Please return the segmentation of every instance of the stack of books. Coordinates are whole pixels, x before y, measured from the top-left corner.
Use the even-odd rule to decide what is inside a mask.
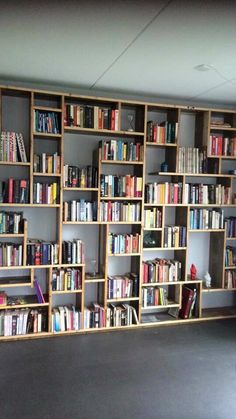
[[[43,133],[58,134],[60,133],[60,129],[59,125],[60,123],[58,114],[55,112],[43,111],[39,110],[41,111],[36,110],[34,113],[34,126],[35,132]]]
[[[18,203],[23,204],[28,203],[29,199],[29,181],[24,179],[15,179],[11,178],[6,181],[0,181],[0,202],[3,203],[7,203],[11,204],[14,203]]]
[[[116,131],[119,129],[119,109],[114,109],[102,107],[85,105],[67,104],[66,103],[64,111],[64,123],[65,127],[78,127],[85,128],[102,129],[106,129]]]
[[[72,305],[70,306],[60,306],[53,308],[52,313],[52,332],[58,332],[73,331],[71,330],[77,331],[81,329],[82,325],[82,314],[76,307]]]
[[[139,253],[140,251],[141,242],[141,238],[140,234],[136,233],[137,234],[120,234],[110,233],[108,237],[108,251],[110,254],[114,254]]]
[[[96,188],[98,185],[98,175],[97,168],[91,166],[87,166],[82,168],[80,168],[76,166],[65,165],[64,168],[64,187],[69,187],[90,188]]]
[[[32,239],[28,241],[27,246],[27,265],[54,265],[59,263],[59,245],[56,243],[40,241],[41,240],[32,240]]]
[[[156,258],[156,259],[143,262],[142,267],[142,281],[145,285],[145,283],[168,282],[175,282],[181,280],[181,269],[182,265],[180,261],[170,259],[166,259]]]
[[[139,222],[141,214],[141,206],[139,202],[134,204],[135,203],[117,202],[110,202],[112,201],[105,202],[101,201],[100,206],[100,221],[103,222]]]
[[[234,270],[226,270],[225,273],[224,288],[227,289],[235,289],[236,287],[236,271]]]
[[[33,309],[25,308],[27,309],[8,310],[4,310],[0,311],[0,336],[9,336],[24,335],[34,333],[39,333],[47,331],[47,311],[40,309]]]
[[[190,209],[190,229],[223,229],[224,227],[224,210],[222,209],[206,209],[203,208],[199,209]]]
[[[191,203],[189,204],[201,204],[206,205],[210,204],[223,205],[227,205],[231,204],[231,187],[227,187],[223,185],[219,184],[215,185],[211,184],[185,184],[184,199],[185,204]]]
[[[23,137],[22,133],[18,133],[10,131],[10,132],[3,131],[1,132],[0,141],[0,161],[11,162],[27,162],[27,158],[25,148]]]
[[[225,267],[229,267],[234,266],[232,267],[236,266],[236,248],[232,246],[226,246],[225,259]]]
[[[186,232],[187,230],[185,226],[168,226],[164,227],[164,247],[169,248],[174,248],[185,247],[186,245]]]
[[[23,262],[23,248],[22,244],[18,244],[14,243],[4,242],[5,243],[0,243],[0,266],[2,267],[7,266],[5,267],[14,266],[22,266]]]
[[[155,207],[155,208],[144,209],[144,228],[148,229],[155,228],[161,228],[162,226],[162,211]]]
[[[137,324],[139,323],[137,313],[135,307],[132,306],[128,304],[121,304],[117,305],[113,304],[109,304],[107,308],[106,328],[107,327],[114,327],[129,326],[133,324]]]
[[[82,274],[80,270],[76,269],[67,268],[65,269],[54,269],[52,272],[52,291],[67,291],[80,290],[82,286]]]
[[[33,159],[33,164],[34,172],[46,173],[51,174],[60,174],[61,170],[61,159],[57,152],[56,152],[52,155],[48,155],[45,153],[39,154],[41,155],[34,154]]]
[[[145,185],[145,201],[146,203],[161,204],[175,204],[182,203],[182,187],[183,189],[182,183],[168,183],[170,182],[160,183],[155,182],[153,183],[149,183]]]
[[[140,177],[129,175],[122,176],[106,175],[101,174],[101,197],[131,197],[129,198],[138,197],[142,198],[142,177]]]
[[[23,233],[23,214],[24,213],[20,212],[0,211],[0,234],[18,234]]]
[[[147,141],[161,144],[176,143],[176,141],[178,134],[178,123],[176,122],[172,122],[164,121],[160,123],[159,123],[152,121],[148,121],[147,124]]]
[[[102,160],[119,161],[143,161],[143,146],[140,142],[135,143],[132,141],[130,142],[122,140],[107,140],[105,141],[101,141],[99,145],[101,149],[101,156]]]
[[[236,217],[226,217],[224,221],[226,232],[226,236],[229,238],[236,238]]]
[[[159,287],[150,287],[146,288],[142,288],[142,308],[146,308],[150,306],[164,306],[168,304],[167,294],[167,290],[163,288]]]
[[[81,239],[75,239],[72,241],[63,241],[62,246],[62,260],[64,264],[84,264],[85,259],[84,252],[84,244]]]
[[[59,192],[59,188],[57,182],[49,183],[45,183],[36,182],[33,186],[33,202],[36,204],[46,204],[53,205],[57,204],[57,201]]]
[[[206,150],[200,150],[199,148],[183,147],[179,147],[178,156],[177,168],[178,168],[177,172],[180,173],[199,174],[203,173],[207,173],[208,169],[208,165],[207,154]]]
[[[84,310],[84,329],[97,328],[105,327],[106,326],[106,322],[105,309],[101,305],[97,303],[93,303],[88,309],[87,306]]]
[[[108,279],[108,291],[107,298],[110,299],[115,299],[133,297],[137,297],[138,295],[139,281],[138,274],[132,273],[130,273],[130,274],[118,276],[109,276]]]
[[[236,156],[236,137],[228,138],[230,137],[224,137],[220,134],[216,134],[214,135],[210,135],[209,151],[211,156],[232,156],[232,157]]]
[[[64,214],[64,221],[81,222],[88,222],[97,221],[97,202],[95,201],[91,202],[83,199],[78,200],[80,201],[73,200],[69,202],[64,202],[63,206]]]

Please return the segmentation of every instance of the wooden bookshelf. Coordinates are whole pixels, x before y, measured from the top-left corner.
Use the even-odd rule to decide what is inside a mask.
[[[48,316],[47,330],[43,332],[13,336],[0,336],[0,340],[12,340],[105,331],[128,329],[164,324],[177,324],[207,320],[236,317],[236,308],[222,307],[211,309],[202,309],[202,300],[207,293],[209,300],[211,295],[234,292],[236,288],[226,288],[225,279],[227,271],[236,271],[235,265],[225,267],[226,244],[234,246],[235,237],[226,237],[225,228],[190,229],[190,209],[227,209],[231,216],[236,216],[235,210],[236,204],[233,198],[233,185],[236,175],[225,173],[234,162],[235,156],[210,155],[210,135],[215,132],[231,138],[236,131],[236,110],[214,109],[129,100],[92,96],[88,96],[11,86],[0,86],[2,97],[10,90],[9,103],[12,97],[27,97],[29,110],[25,116],[27,127],[23,127],[23,121],[18,121],[28,134],[24,136],[27,154],[27,162],[0,161],[3,170],[11,176],[11,171],[19,170],[19,176],[29,179],[29,203],[0,203],[1,211],[28,211],[33,214],[31,218],[37,223],[39,215],[50,208],[54,208],[53,217],[53,226],[56,236],[54,241],[59,247],[59,264],[28,265],[26,257],[28,230],[21,234],[0,234],[1,241],[23,242],[23,264],[19,266],[0,266],[0,289],[7,292],[8,287],[17,296],[22,287],[33,287],[34,277],[42,275],[48,299],[46,304],[35,303],[24,305],[0,306],[0,310],[26,308],[44,308]],[[186,183],[205,183],[220,184],[231,189],[232,200],[230,204],[185,204],[184,195],[182,203],[175,204],[145,203],[145,183],[153,182],[149,176],[157,182],[182,182],[183,191]],[[109,307],[130,304],[136,311],[138,322],[132,318],[133,324],[126,326],[115,326],[86,329],[84,325],[85,303],[91,287],[97,288],[98,302],[107,312]],[[184,130],[179,135],[183,114],[194,114],[195,119],[194,148],[207,149],[208,173],[197,173],[193,170],[189,173],[178,165]],[[85,238],[86,252],[90,251],[87,240],[97,233],[98,237],[96,249],[99,277],[86,277],[85,272],[90,271],[87,265],[90,255],[85,254],[86,264],[62,264],[62,244],[65,237],[79,238],[82,230]],[[64,110],[68,105],[92,108],[95,115],[95,107],[110,112],[117,111],[116,129],[111,129],[64,125]],[[198,239],[204,241],[205,233],[209,233],[209,268],[213,281],[211,289],[204,288],[201,280],[188,281],[189,250],[196,233],[200,233]],[[100,175],[113,173],[124,175],[124,173],[142,177],[142,197],[101,197]],[[152,252],[152,259],[169,255],[181,263],[181,276],[178,281],[142,282],[142,262],[148,258]],[[137,297],[108,299],[108,280],[112,267],[116,265],[116,276],[123,275],[123,267],[126,263],[130,264],[130,270],[139,276]],[[143,312],[148,311],[167,314],[170,308],[180,308],[184,286],[196,287],[197,299],[194,316],[185,320],[168,317],[152,323],[142,322]],[[52,310],[57,306],[56,299],[60,297],[60,305],[70,297],[74,305],[81,313],[81,330],[52,331]],[[102,160],[98,142],[111,140],[143,144],[143,154],[138,161],[126,156],[123,160]],[[91,165],[97,168],[98,180],[97,187],[84,188],[76,187],[64,187],[63,178],[64,164],[79,166]],[[101,205],[108,201],[122,203],[126,201],[135,204],[140,203],[140,221],[101,221]],[[85,200],[97,202],[97,214],[96,221],[64,221],[63,203],[71,198],[75,201],[75,196]],[[53,269],[61,269],[65,270],[74,268],[81,271],[82,289],[59,291],[52,291],[52,277]],[[109,253],[108,240],[110,232],[117,234],[130,234],[134,232],[140,235],[141,244],[139,253]],[[167,224],[168,216],[172,211],[175,215],[175,225],[182,225],[187,228],[186,247],[164,247],[164,228]],[[41,177],[41,183],[56,181],[58,185],[57,204],[34,204],[33,199],[33,185],[35,180]],[[57,152],[61,159],[59,173],[46,173],[36,172],[34,166],[34,153],[48,152],[49,149]],[[37,132],[34,119],[35,111],[54,113],[58,118],[58,133]],[[164,122],[175,127],[175,137],[161,142],[151,141],[147,125],[152,120],[157,126]],[[169,291],[166,305],[153,305],[143,308],[142,295],[143,289],[159,288],[163,287]],[[158,207],[161,212],[161,227],[144,228],[144,209],[153,210]],[[157,238],[156,247],[145,248],[143,244],[144,235],[148,233],[153,234]],[[73,161],[66,162],[70,138],[78,154],[78,165],[75,156]],[[230,122],[231,126],[221,126],[211,123],[212,115],[224,115],[226,123]],[[92,151],[90,162],[83,160],[83,148],[88,145]],[[149,168],[150,155],[157,156],[157,163]],[[5,111],[2,106],[0,118],[1,129],[4,125]],[[161,163],[165,161],[168,166],[168,172],[163,171],[158,160],[159,156]],[[129,124],[128,115],[132,115],[133,129]],[[20,279],[24,276],[23,270],[27,271],[27,280]],[[11,276],[9,282],[5,277],[8,270]]]

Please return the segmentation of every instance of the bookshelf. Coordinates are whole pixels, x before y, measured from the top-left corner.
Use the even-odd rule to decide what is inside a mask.
[[[7,304],[0,304],[0,340],[11,340],[140,327],[236,317],[235,295],[236,283],[235,213],[236,199],[234,164],[236,157],[236,110],[198,108],[88,96],[0,85],[0,131],[7,133],[22,133],[27,161],[22,160],[16,145],[8,149],[9,139],[0,141],[0,180],[6,183],[7,192],[0,202],[0,213],[22,213],[24,220],[22,232],[0,232],[0,244],[22,245],[22,262],[18,265],[0,263],[0,291],[7,296]],[[17,193],[9,200],[9,179],[26,180],[28,197],[18,203]],[[190,318],[178,318],[178,312],[181,308],[187,288],[194,299]],[[70,258],[69,252],[78,252],[78,240],[84,244],[84,255],[82,259]],[[39,280],[44,297],[44,302],[38,302],[34,285],[35,277]],[[204,270],[208,270],[212,278],[212,288],[205,288],[203,277]],[[195,262],[198,271],[196,280],[189,280],[189,268]],[[47,246],[48,259],[35,255],[39,244],[40,252]],[[25,330],[19,330],[20,312],[26,324]],[[5,313],[12,328],[3,328]],[[34,259],[29,259],[29,246],[36,246],[33,252]],[[66,248],[68,259],[64,259],[65,243],[70,243]],[[202,263],[206,252],[207,264]],[[216,302],[215,295],[219,296],[219,306]],[[149,270],[144,272],[145,263]]]

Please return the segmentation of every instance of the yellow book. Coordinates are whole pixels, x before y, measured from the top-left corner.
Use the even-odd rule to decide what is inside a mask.
[[[57,196],[57,184],[55,181],[52,185],[52,203],[55,204],[56,204]]]

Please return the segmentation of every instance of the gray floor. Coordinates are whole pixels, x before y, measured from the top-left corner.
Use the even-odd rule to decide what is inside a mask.
[[[105,419],[148,418],[163,419],[221,418],[236,419],[236,321],[224,319],[224,321],[181,326],[156,328],[122,332],[95,334],[62,338],[36,340],[6,343],[0,344],[0,363],[1,367],[0,384],[1,397],[0,414],[1,419],[38,418],[43,419],[50,418],[57,419],[68,418]]]

